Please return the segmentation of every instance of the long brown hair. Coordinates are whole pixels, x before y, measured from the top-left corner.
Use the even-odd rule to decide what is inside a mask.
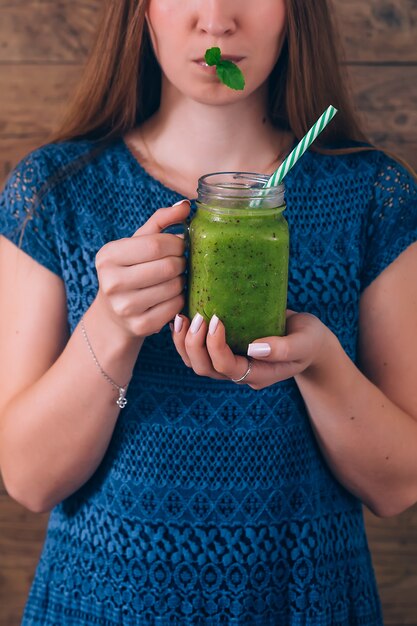
[[[145,18],[148,0],[105,0],[96,38],[77,91],[61,126],[50,140],[56,142],[74,139],[110,139],[120,137],[150,117],[160,107],[161,71],[154,55]],[[309,2],[302,0],[286,0],[287,12],[287,36],[283,49],[269,80],[269,116],[274,125],[291,131],[297,139],[302,138],[330,103],[340,111],[336,117],[315,143],[315,149],[327,152],[326,147],[342,147],[337,152],[345,152],[350,141],[371,144],[363,131],[354,109],[348,87],[348,78],[343,70],[338,34],[328,0],[316,0]]]

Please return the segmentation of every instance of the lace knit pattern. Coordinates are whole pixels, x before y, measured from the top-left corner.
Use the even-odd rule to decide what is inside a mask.
[[[382,619],[363,523],[361,504],[338,483],[328,469],[313,436],[304,404],[293,379],[257,392],[247,387],[197,376],[181,362],[167,327],[144,342],[128,392],[128,406],[122,411],[104,459],[90,481],[51,512],[47,535],[23,618],[23,626],[355,626],[381,626]],[[308,152],[286,179],[287,218],[291,235],[289,308],[314,313],[335,332],[350,357],[355,361],[359,302],[362,291],[410,244],[417,240],[417,196],[415,183],[402,167],[379,152],[333,157]],[[95,253],[108,241],[132,235],[158,207],[174,204],[181,196],[147,175],[121,140],[101,148],[85,141],[46,146],[25,158],[12,174],[1,197],[0,231],[64,280],[67,295],[69,324],[72,332],[96,294]]]

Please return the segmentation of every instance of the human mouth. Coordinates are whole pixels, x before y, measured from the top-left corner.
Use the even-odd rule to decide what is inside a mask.
[[[241,61],[245,58],[241,56],[229,55],[224,55],[222,54],[221,58],[222,62],[224,60],[230,61],[237,64],[241,62]],[[207,67],[211,67],[213,66],[208,66],[204,58],[200,58],[193,61],[199,65]]]
[[[206,62],[204,58],[199,59],[192,61],[207,74],[216,75],[217,69],[215,65],[209,66]],[[244,57],[237,56],[231,55],[222,55],[222,61],[227,60],[232,62],[236,64],[240,64],[244,59]]]

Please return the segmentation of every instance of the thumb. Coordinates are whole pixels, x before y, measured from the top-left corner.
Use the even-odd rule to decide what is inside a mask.
[[[277,336],[271,336],[258,339],[248,345],[247,355],[258,360],[263,360],[272,362],[292,360],[294,348],[293,343],[288,341],[288,336],[279,337]]]
[[[259,360],[275,362],[300,361],[310,360],[315,357],[317,352],[323,343],[323,339],[326,328],[322,322],[315,316],[309,313],[298,313],[287,310],[287,318],[286,335],[282,336],[273,336],[257,339],[252,343],[248,347],[247,355]]]
[[[190,210],[190,202],[188,199],[184,199],[170,207],[162,208],[158,209],[134,234],[133,236],[148,235],[160,233],[163,229],[171,225],[184,221],[189,214]]]

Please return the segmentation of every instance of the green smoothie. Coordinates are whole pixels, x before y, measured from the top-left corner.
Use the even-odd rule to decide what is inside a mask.
[[[288,271],[289,237],[287,223],[282,214],[284,207],[273,209],[253,209],[246,207],[221,210],[199,203],[197,212],[190,225],[189,298],[189,314],[191,318],[198,312],[208,321],[215,313],[225,325],[227,343],[236,354],[246,354],[248,344],[258,338],[285,334]]]

